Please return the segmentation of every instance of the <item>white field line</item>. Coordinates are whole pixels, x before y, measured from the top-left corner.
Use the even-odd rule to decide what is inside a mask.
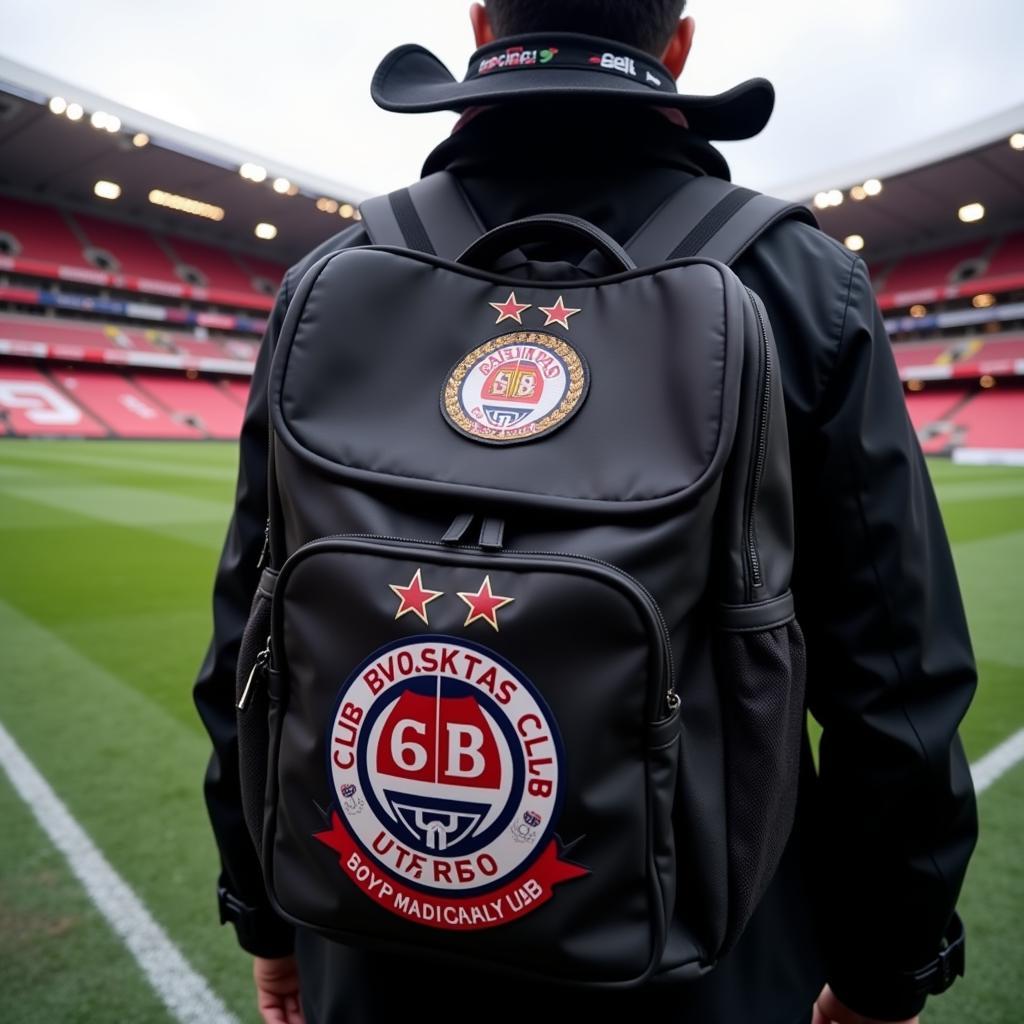
[[[109,925],[125,944],[153,988],[172,1016],[182,1024],[237,1024],[237,1020],[189,963],[125,881],[118,875],[46,781],[28,759],[4,727],[0,723],[0,762],[16,791],[34,815],[40,826],[67,861],[68,865]]]
[[[983,756],[970,767],[976,791],[979,795],[1014,766],[1024,759],[1024,729],[1021,729]]]

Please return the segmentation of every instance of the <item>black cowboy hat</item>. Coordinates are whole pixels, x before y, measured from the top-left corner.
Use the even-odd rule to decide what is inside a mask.
[[[376,69],[371,86],[373,101],[386,110],[411,113],[445,110],[460,112],[470,107],[535,99],[566,98],[604,98],[682,110],[691,129],[710,140],[739,140],[753,137],[765,127],[774,107],[774,88],[763,78],[750,79],[717,96],[679,95],[670,72],[650,54],[613,41],[579,34],[551,32],[507,37],[482,47],[472,55],[464,81],[459,82],[436,56],[417,44],[408,44],[391,51]]]

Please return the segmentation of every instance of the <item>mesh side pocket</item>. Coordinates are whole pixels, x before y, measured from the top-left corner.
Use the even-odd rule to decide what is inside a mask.
[[[721,630],[717,640],[717,662],[725,744],[728,869],[729,879],[728,922],[722,952],[730,948],[741,934],[773,876],[792,829],[796,802],[804,720],[804,697],[806,662],[803,636],[795,619],[766,629],[737,631]]]
[[[261,852],[269,746],[269,700],[266,679],[254,678],[244,710],[237,711],[237,727],[241,798],[244,817],[257,853]],[[271,601],[262,590],[258,589],[254,598],[249,618],[242,638],[237,666],[236,685],[236,702],[240,699],[256,663],[259,653],[265,648],[270,629]]]

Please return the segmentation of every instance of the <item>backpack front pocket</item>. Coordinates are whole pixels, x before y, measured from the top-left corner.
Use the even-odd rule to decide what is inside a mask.
[[[287,918],[340,940],[438,954],[540,977],[593,984],[626,985],[641,982],[659,964],[673,903],[675,867],[670,825],[678,750],[678,701],[672,687],[671,651],[661,613],[645,589],[613,566],[569,555],[476,549],[372,537],[343,536],[312,542],[293,554],[281,571],[272,605],[273,697],[263,860],[270,895]]]

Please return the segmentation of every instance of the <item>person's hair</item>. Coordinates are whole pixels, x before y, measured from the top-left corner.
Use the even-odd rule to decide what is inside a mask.
[[[486,0],[486,6],[495,35],[500,37],[531,32],[556,31],[573,31],[615,40],[660,57],[669,42],[684,8],[686,0]]]

